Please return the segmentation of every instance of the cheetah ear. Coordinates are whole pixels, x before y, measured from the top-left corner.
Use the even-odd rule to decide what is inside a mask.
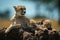
[[[13,6],[15,10],[16,10],[16,6]]]

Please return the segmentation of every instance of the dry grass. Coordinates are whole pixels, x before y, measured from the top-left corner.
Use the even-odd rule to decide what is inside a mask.
[[[56,20],[51,20],[52,22],[52,28],[57,29],[55,30],[60,30],[60,26]],[[39,21],[42,19],[33,19],[38,22]]]
[[[3,27],[8,27],[11,23],[9,19],[0,19],[0,28]]]
[[[1,20],[0,18],[0,28],[3,27],[9,27],[10,23],[11,24],[10,20],[6,19]],[[58,30],[59,29],[60,31],[60,25],[58,25],[58,22],[54,20],[52,20],[52,25],[53,27],[51,28],[54,28]],[[39,19],[33,19],[37,22],[41,20]]]

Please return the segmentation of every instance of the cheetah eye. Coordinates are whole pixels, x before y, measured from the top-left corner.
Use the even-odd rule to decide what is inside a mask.
[[[26,10],[26,8],[23,9]]]
[[[22,8],[18,9],[21,10],[22,10]]]

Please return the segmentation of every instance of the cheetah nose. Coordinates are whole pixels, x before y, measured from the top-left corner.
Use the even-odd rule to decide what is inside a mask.
[[[25,10],[24,13],[26,13]]]
[[[26,10],[24,10],[24,13],[26,13]]]

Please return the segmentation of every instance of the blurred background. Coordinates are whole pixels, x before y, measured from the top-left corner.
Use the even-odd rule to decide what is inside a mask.
[[[1,20],[0,25],[1,26],[5,25],[3,26],[9,26],[11,22],[10,21],[9,19],[14,15],[15,11],[13,7],[14,6],[16,6],[21,5],[26,7],[26,12],[25,16],[30,19],[32,18],[35,19],[39,19],[39,20],[44,18],[53,20],[54,29],[55,28],[57,28],[57,30],[60,26],[59,27],[60,23],[60,13],[58,12],[59,10],[58,11],[59,7],[59,3],[57,2],[60,0],[0,0],[0,22]]]

